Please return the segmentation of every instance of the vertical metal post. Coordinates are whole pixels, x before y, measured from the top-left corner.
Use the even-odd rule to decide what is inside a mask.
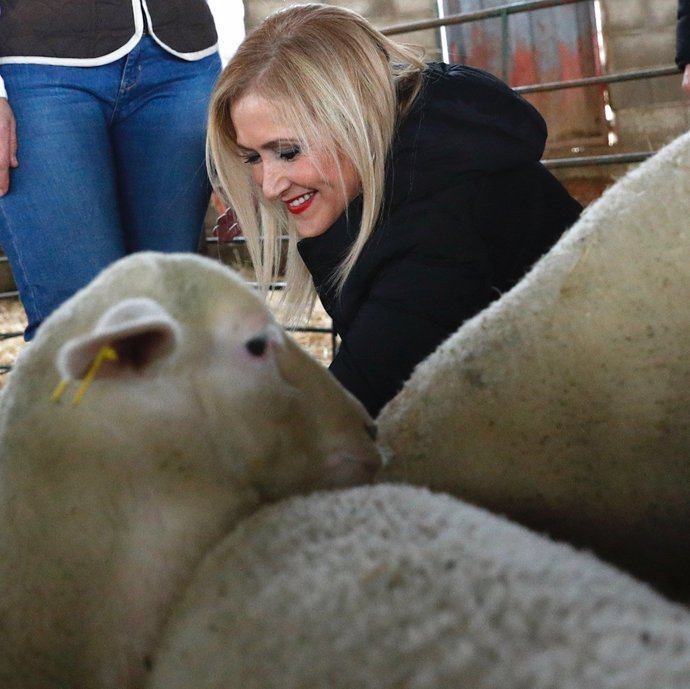
[[[508,83],[510,65],[509,64],[510,54],[508,16],[507,8],[501,11],[501,29],[502,57],[502,79]]]

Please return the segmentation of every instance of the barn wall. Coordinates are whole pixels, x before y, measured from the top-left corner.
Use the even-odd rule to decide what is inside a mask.
[[[608,59],[608,71],[612,72],[673,64],[675,53],[675,32],[677,0],[602,0],[604,36]],[[690,127],[690,114],[689,101],[681,92],[679,75],[613,85],[610,88],[611,104],[617,117],[616,126],[621,148],[628,150],[654,150]]]

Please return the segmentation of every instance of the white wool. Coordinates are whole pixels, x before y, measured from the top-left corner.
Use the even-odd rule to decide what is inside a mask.
[[[168,609],[207,550],[242,518],[264,503],[319,487],[350,485],[367,479],[379,462],[368,415],[331,377],[281,330],[259,297],[230,269],[198,256],[141,253],[114,264],[46,320],[34,341],[26,347],[0,398],[0,685],[4,689],[138,689]],[[50,397],[63,376],[65,385],[56,402]]]
[[[595,548],[599,553],[664,586],[688,586],[685,574],[690,566],[690,364],[690,334],[690,132],[636,168],[609,189],[511,291],[467,323],[418,366],[402,390],[382,411],[378,419],[381,443],[390,461],[382,480],[402,480],[449,492],[577,543]]]
[[[411,487],[381,485],[287,500],[251,515],[205,559],[171,617],[154,661],[148,689],[479,689],[687,689],[690,678],[690,612],[670,603],[630,577],[571,547],[551,542],[515,524],[446,496]]]

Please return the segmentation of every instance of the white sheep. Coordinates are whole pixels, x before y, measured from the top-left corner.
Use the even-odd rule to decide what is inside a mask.
[[[591,547],[603,556],[664,587],[686,595],[690,590],[690,281],[690,132],[676,140],[613,185],[510,292],[463,326],[417,367],[401,392],[382,411],[378,420],[380,442],[389,461],[382,480],[403,480],[453,494],[574,543]]]
[[[194,256],[143,253],[119,261],[52,315],[24,351],[0,398],[0,684],[3,689],[125,689],[139,687],[164,618],[199,560],[236,522],[263,503],[318,487],[351,485],[368,479],[381,462],[371,437],[371,421],[364,409],[278,327],[260,298],[233,273],[214,261]]]
[[[686,689],[690,684],[690,611],[670,603],[644,585],[590,556],[550,541],[504,519],[450,497],[408,486],[378,485],[290,499],[262,509],[241,523],[203,562],[170,619],[157,653],[146,689],[540,689]]]

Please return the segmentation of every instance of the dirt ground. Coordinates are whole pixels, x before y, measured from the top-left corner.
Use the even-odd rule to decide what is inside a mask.
[[[0,339],[0,374],[0,387],[4,382],[6,368],[12,366],[24,342],[21,335],[26,325],[26,318],[21,304],[18,299],[1,299],[0,304]]]
[[[292,337],[315,358],[327,367],[330,363],[334,354],[334,345],[332,333],[330,332],[331,326],[331,322],[330,318],[323,309],[319,303],[308,324],[308,327],[328,329],[328,333],[298,332],[291,332]]]

